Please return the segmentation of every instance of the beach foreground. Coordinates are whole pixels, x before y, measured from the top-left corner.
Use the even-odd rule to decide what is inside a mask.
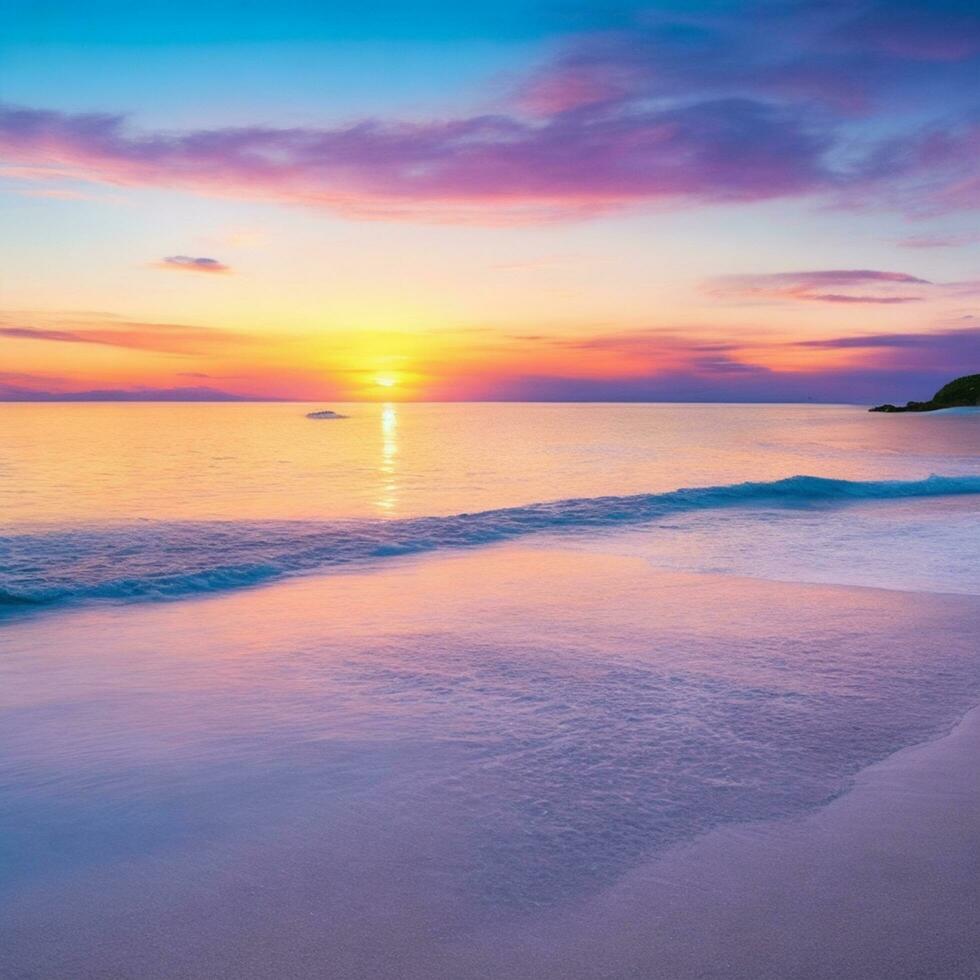
[[[3,754],[6,925],[0,972],[15,977],[749,977],[975,977],[980,966],[980,782],[975,761],[980,742],[977,597],[661,572],[597,539],[588,554],[549,542],[432,556],[174,604],[87,608],[9,622],[5,628]]]

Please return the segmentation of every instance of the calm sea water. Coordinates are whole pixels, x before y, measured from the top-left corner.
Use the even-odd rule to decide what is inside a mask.
[[[980,425],[975,415],[935,415],[894,419],[848,407],[607,405],[341,405],[347,419],[313,421],[296,405],[99,405],[4,405],[0,466],[1,558],[0,607],[8,612],[37,603],[170,597],[237,587],[342,564],[543,534],[645,528],[622,542],[633,553],[646,553],[666,567],[959,592],[976,590],[975,513],[961,498],[975,495],[980,477]]]
[[[857,480],[916,479],[933,474],[980,474],[980,429],[976,417],[942,413],[894,419],[850,407],[807,406],[467,404],[335,405],[348,419],[312,421],[304,413],[320,406],[234,404],[230,405],[32,405],[0,404],[0,512],[5,526],[46,522],[65,525],[142,520],[232,520],[409,517],[454,514],[570,498],[653,493],[689,487],[772,480],[798,475]]]
[[[980,415],[876,416],[848,406],[349,405],[342,421],[308,421],[300,405],[6,405],[0,408],[0,895],[8,908],[0,971],[9,976],[193,976],[468,977],[505,975],[496,957],[514,923],[557,922],[673,846],[726,823],[795,818],[839,795],[862,766],[946,729],[980,698]],[[511,961],[508,976],[543,975]]]

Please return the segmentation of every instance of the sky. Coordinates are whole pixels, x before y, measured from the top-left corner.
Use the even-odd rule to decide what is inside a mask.
[[[304,400],[808,401],[861,403],[925,398],[952,377],[980,371],[980,13],[974,0],[714,0],[636,3],[403,2],[362,5],[246,0],[133,4],[119,0],[0,0],[0,199],[4,213],[0,284],[0,399],[277,397]]]

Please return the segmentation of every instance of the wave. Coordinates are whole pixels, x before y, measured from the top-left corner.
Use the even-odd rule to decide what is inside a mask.
[[[274,579],[354,563],[449,549],[475,547],[533,534],[583,531],[646,523],[682,513],[738,507],[801,508],[909,498],[980,494],[980,476],[936,476],[914,481],[848,481],[796,475],[782,480],[682,489],[664,493],[572,499],[451,516],[386,520],[153,522],[0,535],[0,617],[29,608],[91,600],[140,601],[169,599],[257,585]]]

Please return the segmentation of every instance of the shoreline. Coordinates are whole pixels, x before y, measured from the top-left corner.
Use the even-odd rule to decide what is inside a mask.
[[[554,922],[517,942],[525,967],[503,975],[530,978],[538,972],[572,978],[647,976],[728,980],[915,978],[973,980],[980,975],[980,747],[980,703],[969,710],[943,735],[903,748],[857,772],[846,790],[829,802],[797,817],[719,826],[693,840],[677,844],[575,911],[572,922]],[[555,928],[576,938],[558,961],[547,952],[556,948]],[[637,922],[637,909],[654,910]],[[490,976],[477,970],[467,976]]]

